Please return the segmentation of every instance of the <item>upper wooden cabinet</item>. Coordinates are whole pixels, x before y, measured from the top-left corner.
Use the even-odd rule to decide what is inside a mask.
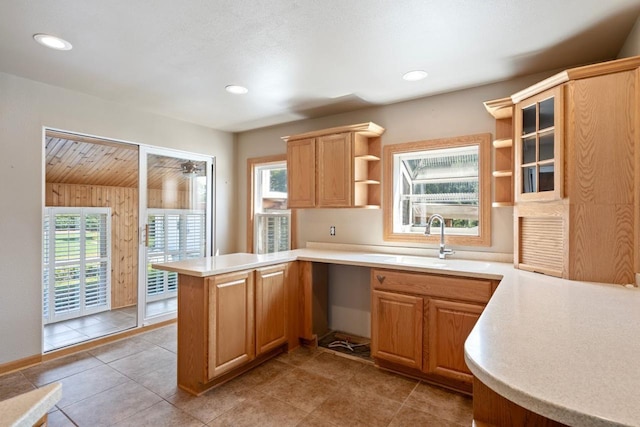
[[[373,123],[357,124],[290,136],[282,138],[287,142],[288,192],[288,208],[338,208],[345,207],[380,208],[381,150],[381,136],[385,129]]]
[[[640,115],[639,100],[640,56],[567,70],[511,96],[515,106],[514,120],[515,172],[515,223],[514,262],[518,268],[575,280],[625,284],[634,282],[636,273],[640,272],[640,199],[637,195],[640,188]]]
[[[564,166],[563,162],[564,136],[563,130],[564,116],[563,87],[558,86],[535,95],[517,103],[515,109],[515,190],[516,202],[560,200],[563,196],[563,188]]]

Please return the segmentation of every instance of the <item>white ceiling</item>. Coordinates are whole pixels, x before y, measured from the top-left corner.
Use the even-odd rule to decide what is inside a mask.
[[[0,0],[0,71],[90,94],[139,109],[227,131],[241,131],[365,106],[391,103],[512,78],[524,74],[615,58],[640,12],[640,0],[205,0]],[[75,48],[66,52],[52,51],[33,42],[32,34],[49,33],[69,40]],[[411,69],[425,69],[430,77],[420,82],[405,82],[400,76]],[[230,83],[249,87],[249,93],[242,96],[227,94],[223,88]]]

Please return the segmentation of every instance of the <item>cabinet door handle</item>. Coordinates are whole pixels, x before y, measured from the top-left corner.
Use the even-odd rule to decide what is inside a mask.
[[[382,284],[385,279],[385,276],[381,275],[377,275],[376,277],[379,282],[380,283]]]

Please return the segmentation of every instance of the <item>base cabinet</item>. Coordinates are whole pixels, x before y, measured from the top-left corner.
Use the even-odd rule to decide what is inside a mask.
[[[255,357],[254,325],[254,287],[252,270],[234,273],[215,276],[207,279],[209,297],[208,378],[212,379],[241,365],[250,361]]]
[[[371,350],[374,357],[411,368],[422,369],[423,323],[423,299],[420,297],[373,290],[372,295],[372,331]]]
[[[256,329],[256,351],[258,355],[262,354],[287,342],[287,335],[288,331],[287,324],[288,315],[286,269],[286,265],[279,265],[277,266],[257,269],[255,273],[255,289],[256,293],[255,297]]]
[[[464,343],[497,285],[496,281],[480,279],[373,269],[371,275],[372,307],[372,336],[371,341],[372,355],[377,364],[385,368],[395,370],[466,392],[471,392],[473,377],[464,360]]]
[[[178,386],[185,391],[197,395],[240,374],[285,350],[290,339],[290,322],[289,313],[296,303],[297,295],[290,290],[296,277],[289,277],[293,262],[268,267],[206,277],[195,277],[180,274],[178,290]],[[291,343],[290,349],[297,343]]]
[[[428,346],[428,357],[424,364],[427,372],[444,377],[471,383],[473,379],[473,375],[465,363],[463,351],[464,343],[474,326],[485,306],[456,301],[449,301],[432,298],[427,300],[429,317],[427,326]]]

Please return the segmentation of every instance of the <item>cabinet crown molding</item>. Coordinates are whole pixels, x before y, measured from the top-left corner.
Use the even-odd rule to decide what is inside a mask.
[[[312,138],[320,136],[350,132],[356,132],[368,137],[373,137],[382,135],[386,129],[372,122],[367,122],[365,123],[343,126],[331,128],[288,136],[283,136],[281,139],[286,142],[293,140]]]
[[[632,57],[577,67],[565,70],[535,84],[512,95],[510,100],[515,104],[534,95],[551,88],[567,82],[570,80],[578,80],[602,75],[632,70],[640,67],[640,55]]]

